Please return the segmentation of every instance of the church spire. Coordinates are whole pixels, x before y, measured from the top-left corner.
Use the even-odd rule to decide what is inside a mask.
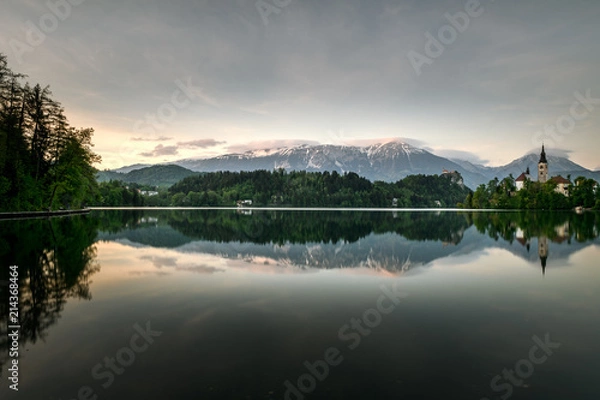
[[[541,264],[542,268],[542,275],[545,276],[545,272],[547,263],[547,256],[543,256],[545,257],[540,257]]]
[[[542,146],[541,156],[540,154],[540,159],[539,163],[547,163],[546,154],[544,146],[544,143]]]
[[[543,183],[545,183],[548,179],[548,162],[546,156],[545,148],[542,144],[542,149],[540,157],[540,160],[538,164],[538,182]]]

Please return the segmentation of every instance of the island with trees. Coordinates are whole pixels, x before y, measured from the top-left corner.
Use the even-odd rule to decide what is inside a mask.
[[[464,202],[464,208],[475,209],[518,209],[541,210],[567,210],[579,208],[584,209],[600,209],[600,191],[595,180],[583,177],[576,178],[570,188],[568,195],[561,193],[557,188],[557,183],[552,180],[541,182],[526,180],[522,189],[517,190],[514,179],[510,176],[500,181],[496,178],[485,185],[481,185],[472,193],[468,194]]]

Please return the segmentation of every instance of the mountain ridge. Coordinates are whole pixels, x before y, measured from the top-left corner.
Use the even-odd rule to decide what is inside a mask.
[[[492,167],[480,165],[465,160],[447,158],[436,155],[429,151],[400,141],[364,146],[355,146],[324,144],[251,150],[241,153],[226,154],[208,158],[189,158],[156,165],[177,165],[193,172],[240,171],[284,169],[289,170],[304,170],[310,172],[336,171],[340,173],[354,172],[372,181],[379,180],[393,182],[414,174],[437,175],[446,170],[459,172],[463,177],[465,184],[472,189],[497,177],[501,179],[512,174],[515,178],[528,168],[534,177],[540,155],[529,153],[502,166]],[[548,155],[550,175],[571,176],[575,178],[580,175],[600,181],[600,171],[592,171],[564,157],[553,155]],[[120,168],[114,171],[125,171],[129,174],[137,170],[134,165]],[[137,164],[142,168],[148,168],[147,164]]]

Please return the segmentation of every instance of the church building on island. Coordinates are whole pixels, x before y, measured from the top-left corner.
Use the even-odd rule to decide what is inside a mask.
[[[568,179],[566,179],[559,175],[548,179],[549,167],[544,145],[543,144],[538,165],[538,172],[537,181],[540,183],[553,182],[556,186],[555,191],[568,197],[571,183]],[[526,171],[516,178],[515,183],[517,191],[522,190],[525,186],[525,182],[531,179],[529,166]]]

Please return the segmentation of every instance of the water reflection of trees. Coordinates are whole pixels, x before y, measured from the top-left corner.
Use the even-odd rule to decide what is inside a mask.
[[[246,258],[261,257],[277,263],[319,268],[366,267],[394,271],[409,269],[449,255],[456,251],[469,251],[489,245],[489,241],[481,241],[477,234],[465,235],[466,230],[475,230],[499,242],[497,246],[507,249],[517,255],[531,260],[530,246],[537,246],[542,269],[550,258],[566,256],[577,248],[577,243],[585,243],[598,237],[600,222],[599,213],[547,212],[395,212],[331,211],[241,210],[143,210],[109,211],[99,213],[101,238],[107,240],[127,239],[133,242],[155,247],[177,248],[197,240],[203,243],[193,245],[196,249],[213,253],[226,258]],[[573,244],[549,251],[550,242]],[[359,241],[359,246],[345,246]],[[259,246],[245,246],[252,243]]]
[[[598,238],[600,223],[600,213],[589,212],[578,214],[571,212],[499,212],[497,213],[468,213],[468,220],[474,224],[479,232],[488,235],[497,240],[501,238],[511,243],[520,236],[526,240],[537,237],[545,237],[554,242],[561,242],[566,241],[570,243],[573,240],[582,243]]]
[[[0,279],[6,281],[8,277],[8,266],[16,264],[19,268],[19,319],[21,327],[19,344],[22,346],[45,339],[49,327],[56,323],[68,298],[91,299],[90,277],[100,269],[96,261],[96,248],[93,244],[96,236],[97,220],[85,216],[81,217],[19,221],[5,221],[1,223],[0,240],[0,265],[2,265]],[[1,298],[0,307],[0,366],[6,361],[8,345],[6,328],[8,324],[8,287],[4,284],[0,289]]]
[[[96,213],[100,224],[99,229],[105,232],[116,233],[126,229],[133,230],[151,225],[168,225],[188,238],[219,242],[249,242],[257,244],[322,243],[354,242],[371,234],[395,233],[413,241],[439,241],[449,244],[461,243],[464,231],[473,225],[480,232],[496,240],[503,239],[510,243],[518,239],[528,240],[537,237],[545,237],[554,242],[573,241],[583,243],[597,238],[600,230],[600,213],[587,212],[582,214],[571,212],[372,212],[348,211],[287,211],[275,210],[263,211],[205,210],[143,210],[105,211]]]
[[[355,242],[371,234],[396,233],[408,239],[417,241],[434,240],[456,244],[462,239],[462,234],[470,225],[465,215],[457,213],[431,213],[427,212],[405,213],[341,211],[255,211],[251,213],[228,210],[162,210],[164,211],[124,212],[103,212],[100,217],[100,230],[114,233],[119,225],[124,229],[133,229],[146,226],[153,221],[162,221],[189,238],[219,242],[251,242],[256,244],[321,243]]]

